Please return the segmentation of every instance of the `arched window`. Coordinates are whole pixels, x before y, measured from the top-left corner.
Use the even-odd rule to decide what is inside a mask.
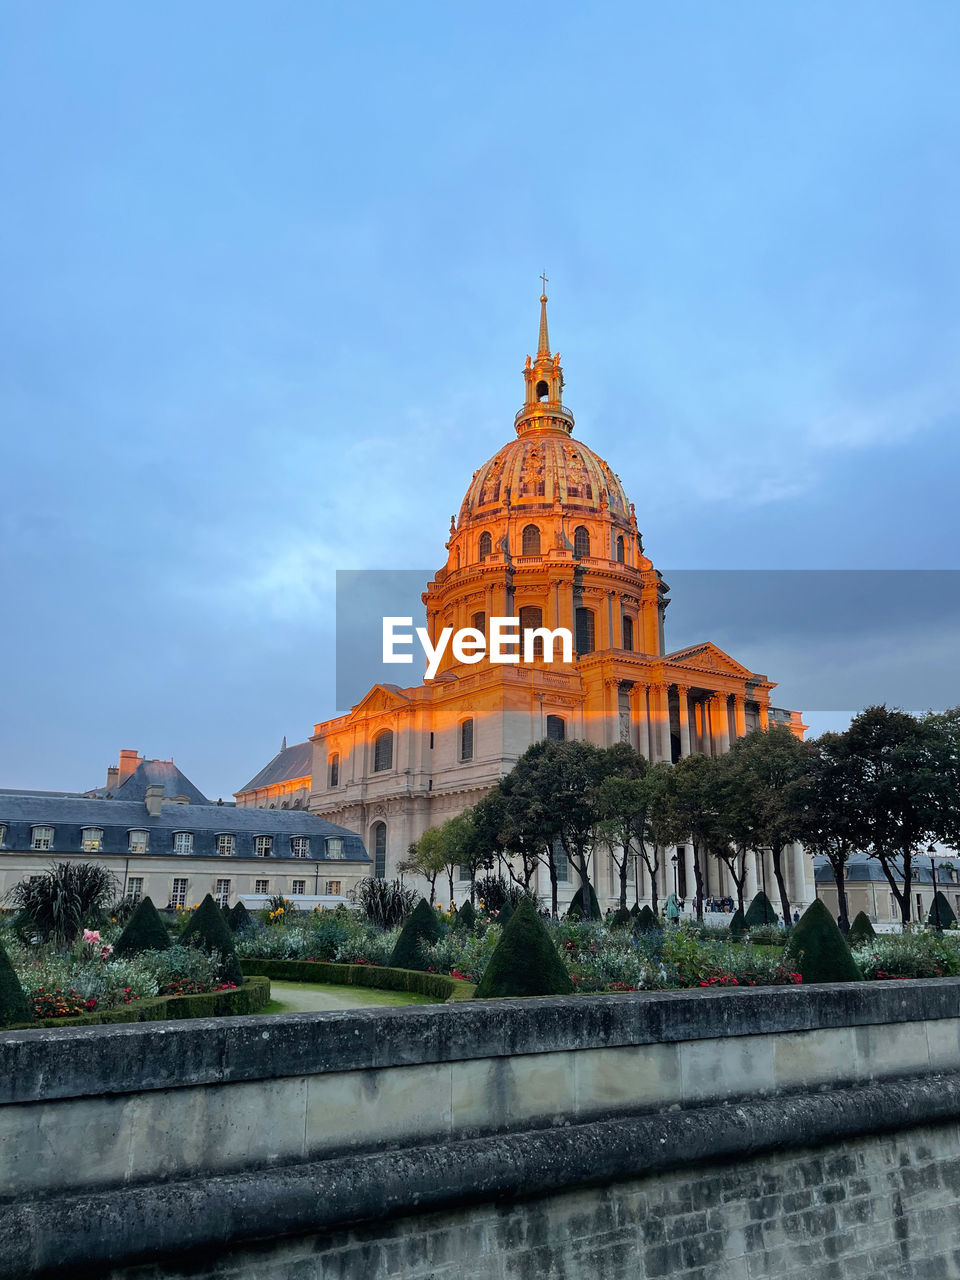
[[[329,767],[329,787],[333,788],[339,786],[340,757],[339,753],[333,753],[330,758]]]
[[[544,380],[542,380],[537,383],[536,390],[537,399],[540,401],[547,399],[549,395],[549,384]]]
[[[483,562],[486,558],[492,554],[492,538],[490,533],[485,530],[480,537],[478,547],[478,554],[480,562]]]
[[[385,823],[377,822],[372,829],[372,841],[374,856],[374,877],[380,879],[385,878],[386,870],[386,840],[387,832]]]
[[[462,722],[460,728],[460,761],[468,761],[473,759],[474,749],[474,720],[471,718]]]
[[[484,612],[477,612],[472,615],[471,622],[471,627],[476,630],[485,634],[486,616]]]
[[[619,563],[625,563],[625,545],[623,536],[621,535],[617,537],[616,544],[616,558]]]
[[[576,558],[590,557],[590,537],[588,529],[583,526],[578,526],[574,532],[574,554]]]
[[[541,552],[540,529],[535,525],[531,524],[524,527],[522,534],[522,555],[539,555]]]
[[[521,662],[525,657],[525,633],[529,630],[533,630],[542,627],[542,611],[539,607],[531,606],[525,606],[520,609],[519,614],[520,636],[520,650]],[[533,646],[533,659],[542,659],[544,654],[543,637],[534,637]]]
[[[561,742],[565,740],[565,722],[562,716],[556,715],[548,715],[546,720],[547,736],[548,740]]]
[[[373,771],[377,772],[389,770],[393,767],[393,731],[389,729],[384,729],[376,735],[374,743],[374,756]]]
[[[595,645],[595,616],[592,610],[580,607],[576,611],[576,635],[575,639],[577,653],[581,655],[594,651]]]
[[[633,619],[627,615],[623,615],[622,620],[622,648],[627,651],[633,651],[634,647],[634,632]]]

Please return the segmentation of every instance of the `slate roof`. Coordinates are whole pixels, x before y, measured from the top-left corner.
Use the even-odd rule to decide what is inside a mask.
[[[852,854],[846,865],[846,881],[852,883],[877,882],[890,887],[879,861],[862,853]],[[929,855],[925,853],[914,856],[912,863],[912,883],[932,885],[933,880]],[[960,861],[946,852],[938,852],[933,855],[936,866],[938,886],[956,883],[951,877],[950,870],[941,870],[941,864],[947,862],[960,874]],[[815,878],[818,883],[835,884],[833,871],[826,859],[818,855],[815,859]],[[902,876],[902,863],[895,859],[896,874]]]
[[[131,801],[141,801],[145,799],[147,787],[151,785],[162,785],[164,798],[171,799],[184,795],[192,805],[210,805],[210,801],[182,772],[172,761],[156,760],[143,760],[137,768],[119,787],[99,790],[97,794],[103,794],[112,800]]]
[[[309,740],[283,749],[243,787],[238,790],[238,794],[312,775],[312,745]]]

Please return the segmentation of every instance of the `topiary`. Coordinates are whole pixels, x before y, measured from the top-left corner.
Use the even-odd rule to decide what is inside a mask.
[[[0,942],[0,1025],[32,1021],[32,1014],[28,998],[10,961],[2,942]]]
[[[584,915],[584,902],[583,885],[576,890],[567,912],[567,917],[571,919],[582,919]],[[602,918],[598,900],[592,884],[588,883],[592,918],[598,921]]]
[[[661,922],[648,904],[644,904],[633,921],[633,933],[647,932],[653,930],[660,930],[662,927]]]
[[[406,969],[423,968],[420,953],[422,945],[431,944],[439,940],[443,933],[436,911],[430,907],[426,900],[421,898],[401,930],[390,959],[390,967]]]
[[[876,937],[876,933],[869,918],[862,910],[855,918],[847,935],[847,942],[851,948],[868,943]]]
[[[228,924],[234,934],[238,935],[252,928],[254,924],[253,918],[243,902],[238,900],[234,907],[227,914]]]
[[[632,924],[632,919],[630,911],[625,908],[618,908],[612,915],[608,922],[610,928],[617,929],[627,927]]]
[[[763,925],[776,924],[779,919],[778,915],[766,894],[761,891],[757,893],[751,902],[743,918],[744,926],[746,930]]]
[[[554,945],[550,934],[532,903],[525,899],[516,908],[488,962],[483,977],[474,994],[480,999],[513,996],[537,996],[569,994],[573,991],[572,981]]]
[[[742,908],[738,907],[730,921],[729,930],[731,938],[737,940],[742,939],[746,931],[745,917]]]
[[[938,890],[935,895],[927,920],[928,924],[941,930],[952,928],[957,922],[957,918],[944,894]]]
[[[239,960],[236,953],[234,939],[221,910],[209,892],[193,914],[180,939],[182,943],[196,946],[210,954],[219,953],[221,957],[221,979],[240,986],[243,980]]]
[[[862,975],[854,960],[848,945],[831,914],[821,900],[816,899],[806,910],[792,932],[784,949],[783,958],[785,962],[795,964],[805,983],[829,983],[862,980]]]
[[[514,908],[508,898],[503,904],[499,910],[495,922],[503,928],[508,924],[514,913]]]
[[[170,945],[169,934],[151,899],[148,895],[140,901],[115,944],[114,954],[118,956],[130,955],[149,950],[166,950]]]
[[[633,907],[630,910],[630,915],[633,920],[640,916],[641,910],[638,903],[635,903]]]
[[[461,907],[458,912],[454,924],[456,930],[468,931],[472,930],[476,922],[476,913],[472,904],[468,899]]]

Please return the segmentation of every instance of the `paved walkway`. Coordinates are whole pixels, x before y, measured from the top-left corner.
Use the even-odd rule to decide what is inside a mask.
[[[325,1011],[381,1005],[392,1005],[414,1003],[429,1003],[424,1000],[410,998],[409,994],[371,988],[331,985],[307,984],[276,981],[271,980],[271,998],[283,1004],[285,1012]]]

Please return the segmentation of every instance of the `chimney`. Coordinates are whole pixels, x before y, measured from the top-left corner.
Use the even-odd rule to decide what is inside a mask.
[[[119,754],[119,784],[122,785],[126,780],[137,768],[143,759],[136,750],[122,749]]]
[[[119,771],[118,766],[112,766],[107,769],[106,789],[111,790],[116,789],[118,785]]]
[[[146,788],[145,801],[147,812],[149,816],[159,816],[162,810],[164,789],[162,784],[151,784]]]

